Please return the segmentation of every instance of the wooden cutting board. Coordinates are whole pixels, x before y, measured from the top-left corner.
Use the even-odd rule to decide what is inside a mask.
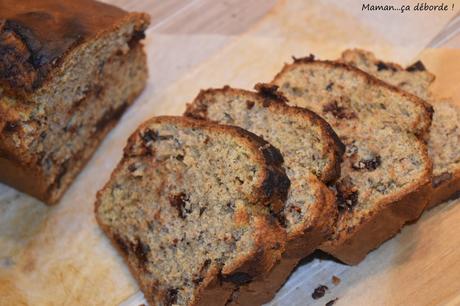
[[[432,49],[419,53],[440,30],[454,13],[429,15],[361,14],[356,8],[358,0],[347,6],[341,1],[281,1],[266,15],[272,3],[253,1],[246,5],[235,6],[213,1],[189,1],[184,9],[183,1],[161,2],[160,8],[150,1],[113,1],[124,7],[150,11],[156,17],[146,40],[151,76],[146,90],[102,144],[92,159],[56,207],[46,207],[37,201],[6,186],[0,184],[0,305],[138,305],[144,300],[125,265],[96,225],[93,213],[94,196],[98,189],[104,184],[121,155],[126,139],[140,122],[156,114],[181,114],[186,102],[191,100],[201,88],[227,84],[247,88],[260,81],[268,81],[292,55],[300,56],[312,52],[322,58],[336,58],[345,47],[365,47],[388,59],[406,63],[420,56],[438,77],[433,89],[442,96],[454,96],[455,101],[460,101],[459,83],[460,77],[460,52],[456,50]],[[460,305],[460,237],[457,233],[460,227],[460,203],[452,202],[427,212],[418,223],[407,227],[396,237],[371,254],[358,267],[348,267],[331,261],[313,259],[299,267],[271,304],[276,305],[323,305],[332,298],[339,297],[336,305]],[[329,285],[330,290],[324,298],[314,301],[310,298],[313,290],[319,284]],[[341,278],[340,285],[330,284],[333,274]],[[263,14],[262,20],[254,23]]]

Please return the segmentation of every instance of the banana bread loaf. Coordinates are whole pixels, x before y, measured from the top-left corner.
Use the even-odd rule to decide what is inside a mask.
[[[179,305],[227,305],[233,294],[241,286],[257,278],[259,274],[270,269],[279,260],[284,249],[285,231],[279,225],[273,203],[284,202],[289,186],[289,181],[282,167],[282,157],[279,151],[260,138],[242,129],[183,117],[156,117],[141,125],[129,139],[122,158],[105,187],[98,193],[96,205],[96,216],[100,225],[124,257],[150,305],[162,306]]]
[[[187,108],[185,115],[196,118],[205,119],[224,124],[239,126],[264,138],[279,149],[284,158],[287,174],[291,182],[291,186],[282,214],[287,233],[286,250],[280,263],[262,277],[240,288],[229,305],[259,305],[270,301],[300,260],[314,251],[330,235],[338,213],[334,195],[324,183],[334,182],[340,175],[340,163],[344,148],[330,126],[320,117],[308,110],[285,104],[286,99],[277,91],[276,86],[262,84],[258,84],[255,92],[227,87],[220,89],[210,89],[202,91]]]
[[[140,41],[149,22],[148,16],[140,13],[129,13],[109,5],[90,0],[73,1],[33,0],[18,1],[1,0],[0,8],[0,180],[49,204],[56,203],[96,148],[98,144],[144,87],[147,75],[146,60]]]
[[[393,63],[385,62],[378,59],[371,52],[355,49],[344,51],[341,58],[342,61],[354,66],[408,92],[418,96],[432,104],[434,109],[433,120],[428,143],[429,153],[433,161],[433,179],[432,181],[433,193],[428,207],[432,207],[445,201],[459,196],[460,186],[460,107],[447,99],[440,99],[433,97],[429,87],[436,77],[427,70],[421,61],[419,61],[405,68]]]
[[[330,240],[319,247],[347,264],[355,264],[364,258],[367,253],[397,233],[404,224],[419,217],[426,205],[431,187],[432,164],[427,152],[427,148],[422,138],[427,136],[431,122],[432,108],[422,100],[387,84],[353,67],[331,61],[317,61],[311,56],[303,59],[295,59],[293,64],[286,65],[274,79],[273,84],[277,85],[291,104],[308,108],[322,116],[333,127],[346,147],[345,156],[341,171],[341,177],[336,184],[337,198],[340,212],[335,232]]]

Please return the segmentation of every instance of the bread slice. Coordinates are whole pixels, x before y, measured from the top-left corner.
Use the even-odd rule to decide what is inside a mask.
[[[192,103],[187,105],[186,116],[214,121],[223,124],[239,126],[262,137],[278,148],[283,155],[288,176],[292,183],[282,215],[284,216],[287,235],[286,251],[281,262],[262,278],[241,288],[230,305],[258,305],[270,301],[285,281],[300,259],[308,255],[316,249],[320,243],[326,240],[332,231],[338,213],[334,196],[324,183],[334,182],[340,175],[340,163],[344,148],[334,131],[324,120],[312,112],[298,107],[289,106],[285,103],[286,99],[278,92],[276,86],[258,84],[255,92],[227,87],[219,89],[202,90]]]
[[[285,232],[276,220],[276,213],[270,209],[271,204],[285,200],[289,186],[289,181],[282,167],[282,157],[278,150],[258,137],[240,128],[220,125],[181,117],[156,117],[142,124],[129,139],[122,158],[105,187],[97,194],[96,215],[98,223],[124,257],[150,305],[225,305],[240,285],[249,282],[259,274],[269,269],[279,260],[284,249]]]
[[[421,139],[427,135],[430,126],[432,110],[430,106],[420,99],[386,84],[356,68],[330,61],[316,61],[311,57],[295,59],[293,64],[286,65],[271,83],[278,86],[290,104],[308,108],[322,116],[333,127],[346,147],[345,156],[341,171],[341,177],[335,185],[340,213],[335,232],[331,239],[319,247],[345,263],[356,264],[364,258],[367,253],[397,233],[404,224],[419,217],[427,203],[427,195],[430,191],[432,164],[427,152],[426,144]]]
[[[460,196],[460,107],[456,105],[447,99],[438,99],[432,96],[429,87],[436,77],[427,70],[420,60],[404,69],[399,65],[378,60],[371,52],[356,49],[343,51],[341,61],[345,62],[371,74],[388,83],[394,85],[427,101],[433,105],[434,111],[433,121],[428,142],[429,152],[433,162],[433,179],[432,181],[433,193],[428,207],[432,207],[445,201]]]
[[[146,57],[140,42],[149,23],[148,15],[140,13],[129,13],[113,6],[92,0],[70,1],[28,0],[21,1],[5,0],[0,2],[0,180],[49,204],[56,203],[92,154],[100,142],[143,89],[147,78]]]

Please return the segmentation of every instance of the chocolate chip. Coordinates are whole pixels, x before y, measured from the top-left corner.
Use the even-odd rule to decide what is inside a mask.
[[[385,63],[381,61],[379,61],[378,63],[377,61],[376,67],[377,65],[377,69],[378,71],[387,70],[396,71],[396,69],[392,66]]]
[[[138,260],[140,266],[144,266],[145,264],[148,260],[148,255],[150,252],[150,247],[146,244],[142,242],[138,237],[137,240],[137,241],[134,247],[134,251],[133,249],[134,254]]]
[[[281,213],[276,216],[275,214],[275,219],[278,220],[278,221],[282,228],[283,227],[287,227],[287,221],[286,216],[282,213]]]
[[[432,187],[434,188],[438,187],[443,183],[448,180],[452,179],[453,176],[452,173],[447,172],[443,172],[442,174],[434,176],[432,180]]]
[[[255,85],[255,88],[261,97],[262,96],[264,100],[263,106],[268,108],[269,102],[278,102],[283,103],[287,102],[287,98],[279,91],[278,92],[278,87],[279,86],[270,84],[259,83]],[[265,101],[265,100],[271,100],[266,102]]]
[[[114,233],[113,238],[115,242],[118,246],[121,251],[126,255],[128,254],[129,250],[129,246],[127,242],[119,235]]]
[[[159,133],[150,129],[146,129],[141,135],[141,137],[145,144],[147,144],[151,142],[155,142],[159,140],[166,140],[171,139],[174,137],[171,135],[159,135]]]
[[[357,205],[359,192],[358,190],[351,181],[350,177],[346,176],[336,184],[337,196],[337,203],[339,211],[342,212],[346,210],[350,211]]]
[[[370,158],[366,159],[362,159],[357,162],[352,164],[352,168],[356,170],[363,170],[365,169],[369,171],[373,171],[381,165],[381,159],[380,155],[375,155]]]
[[[328,289],[330,289],[327,286],[323,285],[319,285],[314,291],[311,296],[312,296],[313,299],[318,299],[323,297]]]
[[[233,283],[237,285],[243,285],[248,283],[252,281],[252,277],[247,273],[243,272],[238,272],[231,274],[222,276],[222,280],[225,282],[229,282]]]
[[[200,218],[206,209],[206,207],[201,207],[199,210],[199,217],[200,215]]]
[[[188,209],[185,207],[188,200],[187,195],[186,197],[185,193],[179,193],[181,194],[174,195],[170,195],[169,197],[169,201],[172,207],[173,206],[178,212],[178,216],[183,219],[185,219],[186,215],[187,214],[191,213],[191,209]]]
[[[344,211],[346,210],[351,211],[356,205],[358,201],[358,191],[352,191],[354,192],[343,193],[341,192],[337,194],[337,206],[338,204],[339,211]]]
[[[128,40],[128,45],[130,49],[134,48],[139,42],[141,40],[145,38],[146,37],[144,31],[133,31],[132,35],[129,41]]]
[[[425,71],[426,69],[423,63],[420,60],[411,65],[406,68],[406,71],[410,72],[421,71]]]
[[[200,267],[200,272],[201,274],[207,271],[212,261],[211,259],[206,259],[203,264],[201,268]]]
[[[226,204],[227,208],[231,211],[234,211],[235,209],[235,204],[233,202],[229,202]]]
[[[301,208],[297,206],[294,206],[294,205],[290,207],[289,210],[291,212],[295,211],[296,213],[300,214],[301,212]]]
[[[203,277],[198,277],[192,280],[192,281],[195,285],[199,285],[204,279]]]
[[[176,288],[169,288],[166,293],[165,300],[165,305],[171,306],[170,305],[176,304],[177,300],[178,289]]]
[[[130,164],[128,167],[128,171],[133,172],[137,170],[137,166],[136,163],[132,163],[134,164]]]
[[[6,123],[3,130],[4,132],[11,133],[17,131],[19,126],[18,122],[14,122],[11,121],[7,122]]]
[[[356,118],[356,114],[352,111],[342,106],[339,106],[338,102],[335,100],[323,106],[323,112],[326,113],[330,112],[333,116],[339,119],[352,119]]]
[[[297,58],[293,56],[292,57],[293,61],[295,62],[293,63],[304,62],[311,62],[315,60],[315,56],[312,54],[308,55],[310,56],[305,57]]]
[[[326,87],[326,91],[330,91],[329,92],[332,90],[334,83],[335,82],[330,82]]]
[[[179,155],[176,156],[176,160],[181,161],[185,160],[184,159],[184,155],[179,154]]]
[[[252,109],[254,107],[255,103],[255,102],[247,100],[246,103],[247,109]]]
[[[335,303],[338,299],[339,298],[334,298],[336,299],[331,300],[324,305],[327,306],[331,306],[335,304]]]

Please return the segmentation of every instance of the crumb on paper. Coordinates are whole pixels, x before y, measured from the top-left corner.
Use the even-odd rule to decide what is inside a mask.
[[[335,285],[339,285],[341,281],[342,280],[338,277],[334,275],[332,277],[332,283]]]
[[[339,298],[334,298],[336,299],[331,300],[324,305],[327,306],[331,306],[335,304],[335,303],[338,299]]]
[[[327,286],[323,285],[319,285],[314,291],[311,296],[312,296],[313,299],[318,299],[323,297],[328,289],[330,289]]]

